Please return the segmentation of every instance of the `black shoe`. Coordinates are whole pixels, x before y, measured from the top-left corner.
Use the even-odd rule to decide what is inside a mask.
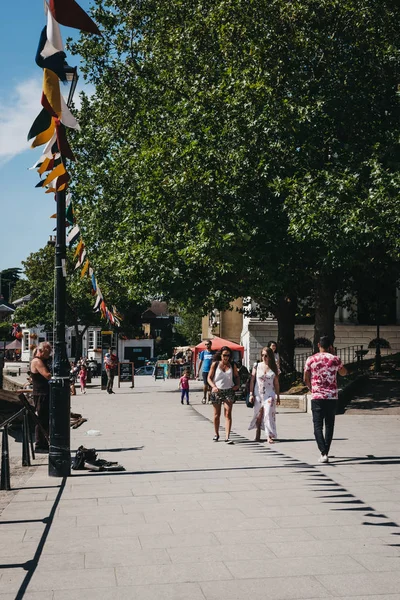
[[[228,438],[229,439],[225,439],[225,443],[228,444],[232,445],[233,443],[234,445],[234,441]]]
[[[190,405],[190,403],[188,402],[185,404]]]
[[[219,438],[219,435],[215,435],[213,438],[213,440],[214,442],[218,442]]]
[[[182,406],[184,403],[182,399],[181,402]]]

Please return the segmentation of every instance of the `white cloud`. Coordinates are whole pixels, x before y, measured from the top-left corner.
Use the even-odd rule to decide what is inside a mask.
[[[15,156],[29,149],[31,142],[27,142],[27,135],[35,119],[42,109],[41,103],[42,87],[42,79],[40,75],[36,78],[31,78],[18,84],[8,95],[6,101],[0,101],[0,168]],[[94,91],[92,86],[83,84],[79,85],[75,97],[75,106],[79,110],[81,103],[78,95],[80,90],[84,90],[90,96]],[[35,156],[32,152],[32,165],[35,161]],[[60,90],[63,92],[63,85]]]
[[[0,166],[6,163],[8,160],[30,148],[30,144],[27,140],[27,135],[36,117],[42,108],[40,103],[42,86],[40,74],[38,78],[34,78],[24,81],[17,85],[8,96],[7,101],[0,103]]]

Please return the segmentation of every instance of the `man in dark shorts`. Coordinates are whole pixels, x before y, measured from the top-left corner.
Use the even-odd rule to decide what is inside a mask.
[[[330,448],[333,437],[338,394],[337,385],[337,373],[343,376],[347,374],[347,370],[343,365],[339,357],[334,354],[334,349],[331,339],[327,336],[322,336],[318,345],[319,352],[309,357],[306,362],[304,376],[305,385],[312,391],[312,399],[311,404],[314,428],[314,435],[321,455],[319,459],[320,463],[327,463]],[[325,423],[325,433],[322,431]]]
[[[35,433],[35,451],[39,452],[48,452],[48,440],[43,432],[49,433],[49,381],[52,377],[48,365],[48,361],[52,352],[52,348],[50,342],[41,342],[38,347],[31,362],[30,370],[31,372],[32,386],[33,390],[32,395],[38,419],[42,427],[36,424]]]
[[[207,401],[210,402],[209,395],[210,389],[207,381],[211,366],[212,360],[214,355],[214,351],[212,351],[212,343],[209,339],[205,343],[205,350],[201,351],[199,356],[200,360],[198,371],[199,374],[202,369],[203,387],[203,397],[202,402],[204,405]]]

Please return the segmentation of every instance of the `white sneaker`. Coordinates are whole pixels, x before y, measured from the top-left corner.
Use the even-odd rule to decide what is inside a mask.
[[[328,463],[329,461],[328,456],[326,455],[322,455],[321,453],[321,457],[320,457],[318,462],[321,463]]]

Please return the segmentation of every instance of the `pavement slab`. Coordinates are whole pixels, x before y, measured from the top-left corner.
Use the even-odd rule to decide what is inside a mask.
[[[100,457],[123,464],[125,472],[73,472],[65,481],[47,476],[47,458],[42,456],[19,480],[12,492],[1,492],[0,517],[0,599],[19,598],[30,600],[211,600],[223,598],[246,600],[252,596],[282,599],[400,600],[400,455],[398,443],[400,415],[362,414],[338,415],[330,464],[320,466],[310,415],[282,408],[277,415],[279,441],[273,445],[255,442],[247,428],[252,414],[242,403],[233,406],[233,445],[213,442],[212,407],[201,404],[201,385],[192,381],[191,406],[181,406],[176,381],[155,381],[149,377],[137,378],[134,390],[124,385],[112,397],[92,386],[85,395],[72,397],[72,409],[88,418],[86,425],[72,432],[71,448],[95,446]],[[14,461],[20,454],[20,444],[10,439],[10,450]],[[91,429],[98,429],[102,435],[92,438],[86,432]]]

